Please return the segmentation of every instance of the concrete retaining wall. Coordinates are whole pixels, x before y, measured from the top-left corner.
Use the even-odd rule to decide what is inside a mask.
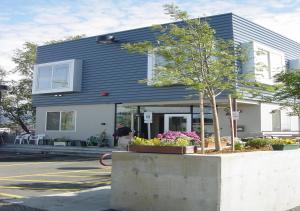
[[[300,170],[299,166],[300,160],[300,150],[290,150],[292,151],[274,152],[260,152],[242,153],[219,155],[174,155],[154,154],[123,152],[113,152],[112,187],[111,207],[115,209],[124,210],[136,210],[140,211],[147,210],[180,210],[223,211],[280,211],[292,209],[300,205],[300,178]]]

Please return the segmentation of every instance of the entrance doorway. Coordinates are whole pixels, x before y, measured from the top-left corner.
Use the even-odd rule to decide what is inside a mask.
[[[191,130],[191,114],[165,114],[164,117],[164,131],[175,131],[190,132]]]

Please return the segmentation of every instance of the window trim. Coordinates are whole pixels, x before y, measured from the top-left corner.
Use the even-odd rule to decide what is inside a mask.
[[[34,65],[33,80],[32,90],[32,94],[42,94],[51,93],[68,92],[77,91],[75,90],[74,89],[74,75],[76,70],[75,69],[75,64],[76,60],[74,59],[70,59],[72,60],[65,60],[61,61],[53,62],[38,64]],[[54,66],[61,64],[68,64],[69,66],[69,70],[68,68],[69,73],[68,82],[68,87],[60,88],[52,88],[53,86],[53,78]],[[44,67],[46,66],[51,66],[51,88],[49,89],[40,90],[38,87],[38,83],[39,69],[40,67]]]
[[[51,111],[46,111],[45,114],[45,131],[48,132],[76,132],[77,130],[77,111],[75,110],[49,110]],[[61,130],[61,120],[62,116],[61,113],[64,112],[74,112],[74,130]],[[59,130],[47,130],[47,114],[51,112],[58,112],[60,113],[59,124]]]

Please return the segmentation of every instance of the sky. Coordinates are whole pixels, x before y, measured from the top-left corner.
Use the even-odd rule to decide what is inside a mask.
[[[279,33],[300,43],[300,0],[202,0],[175,0],[171,1],[165,0],[0,0],[0,66],[6,70],[12,70],[16,65],[10,60],[16,49],[22,48],[22,44],[27,41],[35,42],[41,45],[45,42],[56,39],[61,39],[68,36],[84,34],[87,36],[92,36],[151,25],[156,24],[170,22],[169,16],[164,15],[163,4],[174,3],[184,10],[188,11],[191,17],[199,17],[231,12],[236,14]]]

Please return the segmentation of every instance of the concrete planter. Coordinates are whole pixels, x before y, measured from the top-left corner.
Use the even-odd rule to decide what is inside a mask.
[[[298,144],[273,144],[272,147],[273,150],[276,151],[291,150],[295,149],[299,149],[300,145]]]
[[[298,209],[300,204],[299,198],[300,194],[300,171],[299,167],[300,159],[300,149],[296,150],[284,151],[279,152],[273,151],[240,153],[216,155],[211,155],[189,154],[185,155],[119,152],[113,152],[112,183],[112,187],[111,208],[119,210],[132,210],[140,211],[149,210],[154,211],[169,210],[180,211],[184,210],[195,211],[201,210],[206,211],[284,211],[292,209]]]
[[[185,154],[194,153],[197,151],[197,147],[193,146],[157,146],[139,145],[129,145],[129,151],[141,153],[152,153],[171,154]]]

